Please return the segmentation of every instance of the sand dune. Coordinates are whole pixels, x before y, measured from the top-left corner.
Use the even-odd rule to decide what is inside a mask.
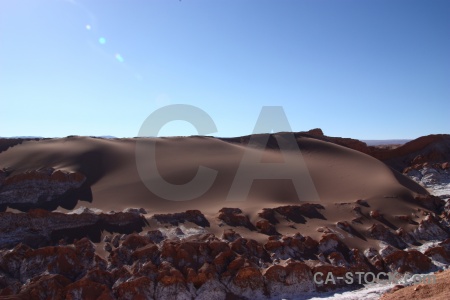
[[[259,213],[265,208],[273,208],[285,205],[297,205],[312,201],[308,193],[297,193],[292,179],[254,179],[247,197],[232,199],[227,198],[245,152],[255,156],[262,155],[262,164],[284,162],[283,155],[295,155],[296,152],[280,152],[277,142],[277,136],[271,135],[267,146],[249,147],[247,139],[222,139],[207,137],[152,138],[118,139],[113,140],[84,137],[28,141],[0,153],[0,167],[10,170],[10,177],[27,171],[47,167],[70,172],[78,172],[86,176],[86,180],[75,200],[60,207],[61,211],[76,209],[82,206],[109,211],[121,211],[127,208],[143,208],[152,213],[169,213],[195,209],[200,210],[209,220],[215,220],[220,209],[224,207],[239,207],[255,224],[260,218]],[[319,240],[322,233],[316,230],[320,227],[335,227],[337,222],[355,220],[355,204],[358,199],[365,199],[370,206],[362,209],[361,213],[368,216],[370,211],[377,211],[386,216],[384,221],[389,227],[414,229],[394,216],[413,214],[417,206],[413,199],[419,194],[428,194],[426,190],[418,184],[390,168],[380,161],[368,155],[336,144],[297,134],[296,139],[305,163],[302,170],[294,165],[286,165],[286,173],[304,178],[308,173],[319,198],[318,203],[324,206],[323,219],[310,219],[303,225],[295,225],[291,222],[281,222],[276,229],[282,234],[294,234],[299,231]],[[147,187],[159,184],[158,178],[145,178],[146,185],[139,174],[136,162],[136,143],[146,151],[156,146],[156,165],[162,177],[171,184],[179,185],[189,183],[197,173],[199,165],[218,171],[213,183],[205,193],[194,199],[186,201],[173,201],[159,196]],[[257,165],[243,163],[248,174],[256,178],[262,177]],[[267,236],[240,228],[246,235],[262,242]],[[364,233],[370,224],[363,222],[353,222],[353,227]],[[351,238],[346,242],[355,247],[367,247],[370,243],[361,244],[361,240]],[[223,230],[213,221],[209,231],[219,234]],[[420,216],[416,221],[420,221],[424,216]]]
[[[111,140],[83,137],[68,138],[33,141],[28,141],[0,153],[0,167],[11,169],[13,174],[46,167],[71,171],[78,171],[87,177],[86,183],[92,191],[92,203],[79,202],[79,205],[96,207],[105,210],[120,210],[127,207],[143,207],[152,211],[168,211],[188,209],[200,209],[205,212],[215,212],[223,206],[254,207],[270,207],[288,204],[297,204],[301,201],[311,201],[311,199],[299,199],[291,179],[258,179],[254,181],[248,198],[237,201],[225,201],[245,151],[263,152],[263,163],[283,162],[283,156],[279,150],[267,149],[251,149],[244,145],[207,137],[166,138],[154,139],[117,139]],[[381,162],[362,153],[330,143],[306,137],[298,137],[297,140],[308,170],[285,170],[294,174],[310,174],[322,203],[350,202],[360,199],[382,198],[387,195],[398,196],[402,199],[409,199],[417,193],[426,194],[425,190],[413,182],[397,174]],[[135,156],[136,141],[147,147],[156,143],[156,158],[158,170],[163,178],[169,183],[178,185],[189,183],[196,174],[200,165],[217,171],[217,177],[209,190],[198,198],[187,201],[173,201],[162,199],[150,191],[143,183],[137,171]],[[249,165],[247,168],[252,176],[259,177],[256,167]]]

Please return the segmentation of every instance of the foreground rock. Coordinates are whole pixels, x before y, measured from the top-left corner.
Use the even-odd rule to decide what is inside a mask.
[[[209,221],[205,217],[199,210],[189,210],[183,213],[165,214],[156,214],[153,216],[158,222],[163,223],[169,223],[175,226],[177,226],[181,223],[187,222],[191,222],[199,226],[205,227],[209,227],[210,225]]]
[[[332,283],[316,283],[313,276],[318,272],[325,274],[331,273],[337,278],[348,272],[385,272],[390,271],[420,273],[427,272],[434,267],[429,257],[447,260],[450,255],[449,248],[450,242],[444,242],[440,245],[429,249],[425,255],[415,250],[404,251],[388,245],[379,252],[373,249],[364,253],[357,249],[350,249],[337,234],[324,233],[319,241],[297,234],[290,236],[270,236],[264,244],[242,237],[231,229],[226,229],[221,239],[212,234],[199,234],[170,240],[157,230],[104,237],[106,242],[113,244],[104,259],[96,253],[94,244],[85,237],[69,245],[47,246],[34,249],[20,243],[10,250],[0,250],[0,295],[9,296],[16,295],[22,299],[36,298],[87,299],[169,299],[181,297],[185,299],[260,299],[287,298],[304,293],[329,291],[347,285],[339,279]],[[111,222],[115,215],[95,214],[83,211],[78,214],[65,215],[70,218],[85,218],[85,224]],[[40,224],[37,220],[41,217],[63,224],[64,217],[60,214],[34,210],[27,214],[19,214],[28,217],[28,221],[36,225]],[[118,212],[115,225],[123,224],[126,215]],[[142,217],[138,214],[131,213],[135,217]]]
[[[50,202],[54,202],[58,200],[66,194],[81,187],[86,180],[85,176],[78,172],[74,172],[70,173],[52,168],[43,168],[8,176],[8,172],[4,170],[0,173],[0,205],[7,205],[20,208],[40,207]]]
[[[336,278],[348,272],[373,272],[426,273],[436,267],[432,260],[447,264],[450,259],[450,243],[447,218],[450,207],[442,207],[435,198],[415,199],[423,214],[421,222],[409,223],[408,231],[402,228],[396,230],[384,225],[383,214],[366,206],[365,216],[364,231],[344,220],[320,229],[321,237],[317,239],[299,233],[283,235],[276,231],[281,222],[307,222],[311,219],[322,219],[322,205],[314,204],[291,205],[262,210],[259,214],[260,219],[253,225],[245,212],[237,208],[223,208],[219,212],[215,225],[227,225],[219,236],[207,232],[205,227],[212,226],[203,214],[197,210],[168,214],[159,214],[147,217],[164,224],[160,229],[143,230],[147,224],[145,210],[129,209],[122,212],[105,214],[99,211],[82,208],[67,214],[35,209],[25,213],[0,212],[0,246],[8,249],[0,250],[0,295],[19,297],[23,299],[36,298],[85,299],[178,299],[262,299],[287,298],[304,293],[329,291],[348,285],[342,280],[318,283],[313,280],[316,273],[331,274]],[[345,238],[350,235],[363,241],[377,241],[381,247],[362,250],[350,247]],[[412,244],[436,239],[442,242],[423,253],[407,248]],[[188,222],[198,225],[202,230],[183,233],[179,225]],[[244,234],[248,229],[260,231],[254,235],[266,234],[264,241],[259,242]],[[92,241],[99,242],[103,230],[112,233],[104,236],[102,244],[95,246]],[[99,254],[100,246],[104,250],[102,258]],[[238,234],[239,227],[247,228]],[[443,210],[441,215],[434,214],[439,210]],[[410,219],[401,217],[405,223]]]
[[[25,213],[16,213],[6,212],[0,213],[0,249],[14,246],[20,243],[23,243],[32,247],[39,247],[52,244],[56,241],[63,239],[69,242],[75,238],[88,237],[94,241],[100,242],[101,230],[106,230],[111,232],[128,233],[135,231],[141,231],[145,224],[145,218],[139,214],[128,212],[122,212],[106,214],[102,213],[98,214],[86,209],[77,214],[67,214],[54,212],[50,212],[40,209],[35,209]]]
[[[277,214],[287,220],[292,221],[296,223],[306,223],[306,218],[325,219],[323,215],[317,209],[324,209],[323,205],[317,204],[303,203],[305,204],[297,205],[281,206],[276,208],[270,209],[266,208],[258,215],[265,219],[274,225],[280,222],[277,217]]]

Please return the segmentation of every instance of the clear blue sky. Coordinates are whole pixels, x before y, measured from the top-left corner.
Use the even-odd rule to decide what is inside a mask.
[[[321,127],[327,135],[371,139],[410,138],[433,133],[450,133],[450,1],[344,0],[279,0],[275,1],[257,0],[162,0],[158,1],[118,0],[99,1],[91,0],[0,0],[0,136],[24,136],[111,135],[121,137],[136,136],[142,123],[151,112],[167,104],[191,104],[203,109],[212,117],[218,128],[217,136],[235,136],[251,134],[262,105],[283,105],[293,131],[300,131]],[[169,123],[160,135],[195,135],[194,127],[181,121]]]

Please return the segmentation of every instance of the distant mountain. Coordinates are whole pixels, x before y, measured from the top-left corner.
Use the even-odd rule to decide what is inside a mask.
[[[365,143],[369,146],[391,145],[402,145],[412,140],[410,139],[391,139],[387,140],[360,140]]]

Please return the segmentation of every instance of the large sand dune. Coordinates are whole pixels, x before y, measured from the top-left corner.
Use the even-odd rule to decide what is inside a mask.
[[[291,179],[258,179],[254,181],[247,199],[232,199],[238,201],[227,201],[228,194],[245,151],[250,151],[256,155],[264,151],[262,163],[283,162],[283,152],[271,149],[254,148],[209,137],[163,138],[155,139],[115,139],[111,140],[83,137],[66,138],[24,142],[0,153],[0,167],[12,170],[12,174],[48,167],[70,171],[78,171],[87,177],[86,184],[91,189],[92,195],[91,203],[81,202],[77,205],[90,206],[106,210],[117,210],[129,207],[143,207],[152,211],[168,211],[188,209],[200,209],[205,212],[215,212],[225,206],[252,207],[256,208],[277,206],[287,204],[297,204],[301,201],[307,202],[313,199],[299,199]],[[352,202],[358,199],[383,199],[392,206],[393,199],[384,196],[398,196],[397,201],[408,200],[417,193],[427,194],[424,189],[391,169],[381,162],[365,154],[327,142],[305,137],[298,137],[297,141],[308,170],[286,170],[292,174],[310,174],[320,199],[322,203]],[[207,167],[218,171],[215,181],[209,190],[198,198],[187,201],[173,201],[160,198],[150,191],[143,183],[136,167],[135,151],[137,142],[146,147],[156,144],[156,158],[158,171],[167,182],[178,185],[189,183],[196,174],[199,166]],[[246,164],[246,169],[256,178],[261,177],[255,166]],[[297,166],[286,166],[293,169]]]

